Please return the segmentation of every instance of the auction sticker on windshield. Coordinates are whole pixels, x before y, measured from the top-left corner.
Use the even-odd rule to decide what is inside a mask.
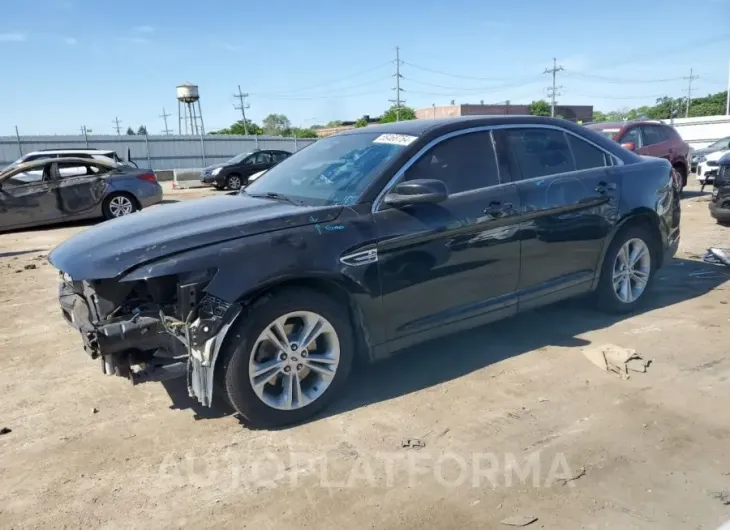
[[[418,138],[416,136],[400,134],[382,134],[373,140],[373,143],[381,143],[399,145],[404,146],[408,146]]]

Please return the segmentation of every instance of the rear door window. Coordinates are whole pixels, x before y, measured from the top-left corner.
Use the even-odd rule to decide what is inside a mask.
[[[515,129],[503,129],[494,131],[494,137],[502,180],[516,181],[573,171],[576,169],[565,132],[559,130],[536,128],[517,128]]]
[[[569,140],[574,157],[577,170],[583,170],[607,166],[608,157],[603,151],[592,145],[572,135],[567,135]]]

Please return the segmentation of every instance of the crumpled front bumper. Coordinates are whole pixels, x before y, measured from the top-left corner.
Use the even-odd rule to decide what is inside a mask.
[[[83,282],[62,280],[59,286],[59,300],[63,317],[74,328],[80,332],[85,350],[92,359],[101,359],[103,373],[129,378],[133,383],[164,380],[177,377],[187,376],[189,394],[205,406],[212,406],[215,365],[220,350],[230,327],[241,312],[241,304],[232,304],[208,295],[203,295],[191,285],[178,286],[179,291],[192,289],[196,292],[181,302],[188,308],[194,303],[196,307],[197,318],[187,322],[150,311],[122,314],[100,319],[93,299],[95,294],[84,289]]]
[[[155,314],[137,314],[130,318],[129,316],[112,319],[105,323],[98,323],[93,305],[81,294],[75,291],[72,283],[62,281],[59,286],[59,301],[63,317],[71,326],[79,331],[81,335],[85,351],[94,359],[100,356],[114,355],[130,351],[146,351],[162,348],[174,348],[175,338],[168,334],[159,316]]]

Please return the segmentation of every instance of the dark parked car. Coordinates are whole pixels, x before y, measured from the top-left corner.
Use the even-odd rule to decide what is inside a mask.
[[[123,216],[160,202],[164,193],[152,171],[138,169],[116,163],[111,160],[67,157],[65,158],[40,159],[10,167],[0,173],[0,230],[13,229],[65,221],[102,217],[109,219]]]
[[[714,180],[712,197],[709,206],[710,212],[712,217],[722,224],[730,224],[730,154],[727,154],[719,160],[718,174]]]
[[[691,155],[691,172],[696,172],[698,164],[705,160],[705,157],[709,154],[730,149],[730,137],[726,137],[712,143],[709,147],[694,150]]]
[[[80,331],[85,348],[92,358],[102,358],[103,371],[141,381],[187,375],[190,394],[207,406],[216,398],[227,400],[251,423],[279,425],[306,419],[327,405],[346,385],[355,357],[373,361],[420,342],[494,321],[555,301],[592,292],[606,310],[627,312],[641,304],[658,268],[675,254],[679,241],[680,204],[671,166],[667,160],[641,157],[596,132],[563,120],[525,116],[495,116],[401,122],[359,129],[322,139],[271,169],[240,193],[181,203],[91,228],[58,246],[48,258],[61,273],[60,302],[64,318]]]
[[[686,186],[689,168],[689,159],[690,147],[681,137],[674,128],[660,122],[646,121],[629,121],[625,122],[605,122],[590,124],[586,126],[601,133],[621,144],[624,147],[641,155],[663,158],[669,161],[678,173],[680,190]]]
[[[240,154],[224,163],[205,168],[201,173],[200,179],[202,183],[213,185],[217,189],[226,189],[237,190],[247,185],[249,177],[259,172],[269,169],[290,156],[290,152],[279,150],[259,150],[253,152]]]

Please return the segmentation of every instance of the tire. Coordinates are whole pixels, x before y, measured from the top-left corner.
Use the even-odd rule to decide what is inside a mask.
[[[226,188],[233,190],[240,190],[243,185],[243,181],[242,177],[238,174],[234,174],[228,175],[226,179]]]
[[[303,421],[312,417],[329,405],[342,391],[347,381],[354,357],[355,343],[348,310],[334,299],[318,291],[292,288],[266,295],[250,308],[244,318],[240,318],[231,330],[222,351],[223,363],[218,374],[223,387],[216,390],[225,392],[231,405],[251,425],[266,427],[277,427]],[[289,344],[277,344],[288,349],[282,361],[282,348],[275,347],[273,341],[260,338],[277,320],[285,325],[301,323],[303,328],[315,321],[313,316],[304,321],[301,316],[314,314],[324,320],[323,332],[309,347],[320,351],[310,353],[300,347],[293,338],[303,331],[297,327],[288,328]],[[323,376],[318,372],[323,369],[330,371],[334,355],[321,353],[325,346],[332,351],[339,347],[338,361],[332,376]],[[299,400],[294,392],[290,401],[286,400],[285,383],[297,379],[300,383]],[[264,372],[265,377],[251,375],[253,370],[258,370],[263,366],[272,367]],[[316,355],[323,360],[329,359],[327,365],[312,361]],[[254,387],[253,380],[262,381],[268,377],[268,381]],[[318,370],[311,370],[308,366],[317,366]],[[275,399],[279,400],[275,405],[270,404]]]
[[[628,313],[634,311],[644,303],[653,281],[658,262],[658,243],[653,233],[645,226],[635,224],[622,229],[613,240],[604,258],[601,270],[598,287],[595,294],[599,308],[609,312],[618,313]],[[614,285],[614,271],[620,272],[619,253],[628,242],[634,242],[631,247],[635,249],[639,248],[635,242],[640,242],[644,245],[648,258],[641,257],[635,270],[639,270],[646,279],[643,290],[638,290],[639,282],[629,275],[628,281],[629,290],[623,289],[620,295]],[[619,282],[617,287],[623,287],[626,282]],[[623,300],[619,297],[627,294],[631,295]]]
[[[129,194],[123,193],[111,193],[104,201],[102,208],[104,218],[108,220],[128,215],[137,211],[140,209],[135,198]]]
[[[681,194],[687,184],[687,176],[686,171],[682,165],[676,165],[672,167],[678,173],[679,177],[679,183],[678,192]]]

